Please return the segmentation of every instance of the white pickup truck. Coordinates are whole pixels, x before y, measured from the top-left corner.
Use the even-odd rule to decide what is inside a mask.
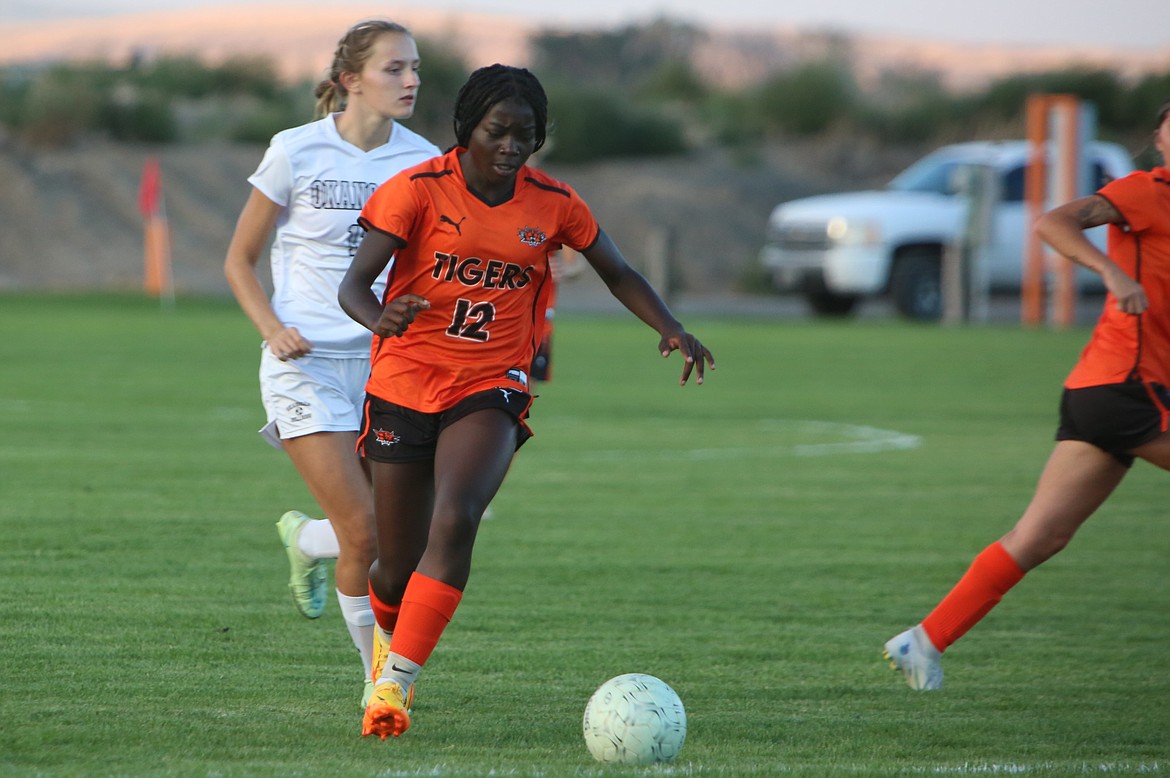
[[[958,190],[963,171],[973,166],[991,167],[997,179],[999,196],[991,212],[989,240],[979,255],[991,291],[1011,291],[1020,289],[1028,225],[1023,194],[1028,145],[1025,141],[985,141],[945,146],[931,153],[896,176],[884,190],[825,195],[784,202],[772,211],[760,259],[779,291],[800,293],[818,315],[843,316],[850,314],[862,298],[889,294],[898,313],[910,318],[932,320],[940,317],[942,304],[940,269],[944,249],[959,240],[968,216],[969,202]],[[1088,192],[1135,169],[1129,153],[1118,144],[1095,142],[1089,144]],[[1083,289],[1102,289],[1099,278],[1082,268],[1077,277]],[[1091,231],[1092,240],[1104,246],[1104,228]]]

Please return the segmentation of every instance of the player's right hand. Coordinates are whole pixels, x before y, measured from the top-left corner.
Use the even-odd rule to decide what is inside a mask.
[[[1135,315],[1143,313],[1148,307],[1148,299],[1141,284],[1131,278],[1117,266],[1110,266],[1102,276],[1107,289],[1114,296],[1118,310],[1124,313]]]
[[[409,326],[414,320],[418,312],[429,308],[430,304],[428,300],[418,295],[405,294],[390,301],[385,305],[373,332],[380,337],[397,337],[405,333]]]
[[[303,356],[311,352],[312,344],[302,336],[295,327],[285,327],[267,340],[267,344],[271,352],[281,361],[285,361]]]

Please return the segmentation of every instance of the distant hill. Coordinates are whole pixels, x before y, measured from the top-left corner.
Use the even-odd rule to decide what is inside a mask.
[[[274,59],[286,77],[317,76],[326,69],[338,37],[353,22],[372,17],[391,18],[406,24],[420,37],[445,41],[464,54],[471,67],[500,62],[523,65],[528,62],[527,38],[543,25],[531,17],[469,12],[436,11],[423,5],[358,3],[308,5],[293,3],[279,8],[225,7],[212,9],[161,11],[104,18],[0,23],[0,64],[47,62],[62,59],[93,59],[124,60],[136,53],[196,53],[211,61],[238,54],[265,54]],[[696,54],[699,68],[726,87],[750,83],[783,64],[847,44],[863,83],[895,69],[937,72],[945,85],[956,87],[975,86],[1005,74],[1048,70],[1072,65],[1104,67],[1128,76],[1170,71],[1170,51],[1072,47],[1037,47],[961,44],[871,36],[845,36],[829,31],[780,27],[760,28],[711,27]]]

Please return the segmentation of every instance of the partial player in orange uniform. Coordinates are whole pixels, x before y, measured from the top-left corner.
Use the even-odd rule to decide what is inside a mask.
[[[544,326],[530,371],[532,380],[547,383],[553,379],[553,337],[555,322],[555,308],[561,285],[581,272],[582,264],[575,253],[567,250],[563,250],[550,255],[550,264],[553,280],[553,285],[546,311]]]
[[[1107,291],[1105,306],[1089,341],[1064,384],[1056,445],[1041,475],[1031,502],[1012,530],[981,552],[953,589],[921,623],[887,641],[884,654],[915,690],[934,690],[942,687],[941,654],[987,614],[1024,575],[1062,550],[1077,531],[1118,486],[1136,457],[1170,470],[1170,306],[1170,169],[1158,167],[1111,182],[1092,195],[1052,209],[1035,226],[1043,240],[1065,257],[1102,275]],[[1153,141],[1165,164],[1170,158],[1170,100],[1158,112]],[[1102,253],[1083,234],[1084,229],[1109,224],[1108,255]]]
[[[368,231],[340,288],[339,302],[350,315],[373,332],[372,367],[360,446],[372,466],[379,555],[370,572],[371,601],[377,618],[376,685],[363,719],[363,735],[398,736],[408,728],[414,683],[458,605],[469,576],[473,546],[482,514],[501,484],[517,449],[532,435],[525,421],[532,398],[529,375],[552,286],[548,256],[564,245],[580,252],[622,303],[659,334],[658,351],[665,357],[677,349],[684,356],[681,385],[694,374],[701,385],[705,367],[715,368],[712,353],[682,327],[644,278],[631,268],[572,188],[525,164],[546,138],[547,100],[539,81],[526,69],[495,65],[475,71],[458,94],[454,120],[456,145],[445,155],[404,171],[379,188],[363,210],[361,223]],[[385,296],[380,300],[370,286],[394,256]]]

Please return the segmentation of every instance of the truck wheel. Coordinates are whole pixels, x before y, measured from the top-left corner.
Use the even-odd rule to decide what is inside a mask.
[[[942,311],[941,260],[939,252],[933,249],[913,249],[905,252],[897,259],[891,282],[891,292],[895,308],[902,315],[911,319],[929,321],[939,320]]]
[[[844,317],[852,314],[859,300],[858,296],[837,294],[821,289],[804,289],[803,297],[816,315],[830,317]]]

